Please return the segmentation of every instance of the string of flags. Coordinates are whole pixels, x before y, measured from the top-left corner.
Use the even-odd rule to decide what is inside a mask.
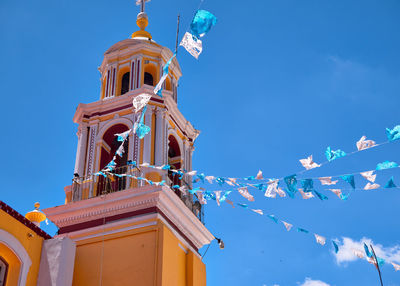
[[[251,208],[246,204],[240,203],[236,203],[230,200],[225,197],[221,196],[221,191],[218,191],[212,199],[216,200],[218,207],[223,200],[234,208],[238,206],[243,209],[249,210],[259,215],[264,216],[270,220],[275,224],[282,223],[285,228],[288,232],[294,229],[299,233],[308,234],[312,234],[312,235],[318,245],[319,244],[325,246],[327,241],[330,241],[332,243],[333,251],[337,254],[339,251],[341,246],[339,241],[336,239],[329,239],[322,235],[312,232],[309,230],[302,227],[296,226],[288,221],[279,219],[276,215],[272,214],[267,214],[263,209],[259,209]],[[374,257],[366,244],[364,242],[364,246],[365,256],[364,252],[358,249],[353,249],[354,255],[362,259],[366,259],[370,263],[376,266],[377,265],[382,266],[387,262],[382,258],[378,257]],[[254,198],[245,190],[241,190],[240,193],[250,201],[254,201]],[[388,261],[394,267],[395,271],[400,271],[400,265],[392,261]]]

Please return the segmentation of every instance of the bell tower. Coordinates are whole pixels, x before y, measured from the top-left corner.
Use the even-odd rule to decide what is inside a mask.
[[[74,123],[78,124],[78,143],[73,183],[65,187],[65,204],[43,210],[47,217],[59,227],[58,237],[68,237],[76,243],[75,261],[72,285],[185,285],[202,286],[206,284],[205,267],[197,250],[215,238],[203,225],[203,209],[196,196],[187,192],[191,178],[161,167],[167,165],[172,169],[191,171],[194,142],[199,133],[181,113],[177,105],[177,85],[182,74],[178,61],[174,57],[169,66],[169,73],[162,87],[161,96],[154,93],[154,88],[161,76],[163,68],[173,54],[169,49],[156,43],[145,29],[148,24],[148,19],[144,9],[145,0],[137,1],[142,7],[136,22],[139,28],[132,36],[113,45],[105,53],[100,67],[101,85],[99,100],[85,104],[79,104],[73,118]],[[133,129],[139,113],[135,113],[132,102],[134,98],[144,95],[151,96],[144,117],[144,124],[150,127],[150,132],[142,139],[132,132],[123,143],[124,153],[116,158],[116,169],[102,177],[95,174],[107,167],[121,143],[115,135]],[[151,182],[164,182],[157,185]]]

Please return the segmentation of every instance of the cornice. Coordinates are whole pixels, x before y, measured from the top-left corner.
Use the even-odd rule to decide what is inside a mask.
[[[197,248],[201,248],[205,244],[209,244],[214,237],[171,189],[165,186],[143,186],[145,187],[136,188],[109,194],[102,196],[76,202],[43,210],[47,217],[60,228],[71,226],[104,218],[122,214],[157,207]]]
[[[171,58],[173,54],[171,50],[156,43],[152,41],[139,40],[135,39],[126,39],[116,43],[112,46],[105,52],[103,60],[99,70],[102,75],[108,64],[114,60],[120,58],[138,55],[143,54],[144,56],[146,52],[148,52],[160,55],[164,62]],[[172,73],[176,75],[178,79],[182,76],[181,68],[178,61],[174,58],[170,66]]]

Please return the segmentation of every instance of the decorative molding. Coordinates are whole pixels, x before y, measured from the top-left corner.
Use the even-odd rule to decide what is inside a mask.
[[[201,248],[204,244],[208,244],[214,237],[180,199],[169,187],[153,186],[146,186],[113,193],[103,196],[71,203],[56,207],[43,210],[47,217],[56,224],[60,228],[71,226],[104,218],[156,207],[197,247],[195,248]]]
[[[14,253],[18,258],[19,259],[21,264],[19,277],[18,286],[25,286],[26,284],[27,276],[32,262],[27,252],[20,242],[11,234],[2,229],[0,229],[0,242],[8,246]]]

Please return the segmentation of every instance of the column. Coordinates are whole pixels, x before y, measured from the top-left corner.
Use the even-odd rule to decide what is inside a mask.
[[[83,173],[84,171],[84,166],[85,158],[86,154],[85,154],[87,143],[87,138],[88,134],[87,125],[84,123],[80,123],[78,127],[78,133],[77,131],[78,139],[78,144],[77,149],[75,166],[74,173],[78,173],[80,177],[85,175]]]
[[[152,130],[141,140],[141,144],[145,144],[143,146],[143,163],[150,163],[151,153],[151,132],[153,132],[153,130]],[[145,114],[145,122],[144,120],[145,125],[149,126],[150,127],[152,126],[151,122],[153,110],[154,109],[150,106],[149,105]]]
[[[164,154],[166,153],[165,146],[165,142],[164,142],[166,139],[164,135],[165,133],[165,109],[160,109],[156,111],[156,123],[155,154],[155,165],[160,166],[166,163],[164,158],[165,158]]]
[[[90,126],[89,136],[88,148],[86,164],[86,176],[91,175],[93,172],[94,166],[94,162],[95,158],[94,157],[95,147],[97,132],[97,121],[95,124]]]

